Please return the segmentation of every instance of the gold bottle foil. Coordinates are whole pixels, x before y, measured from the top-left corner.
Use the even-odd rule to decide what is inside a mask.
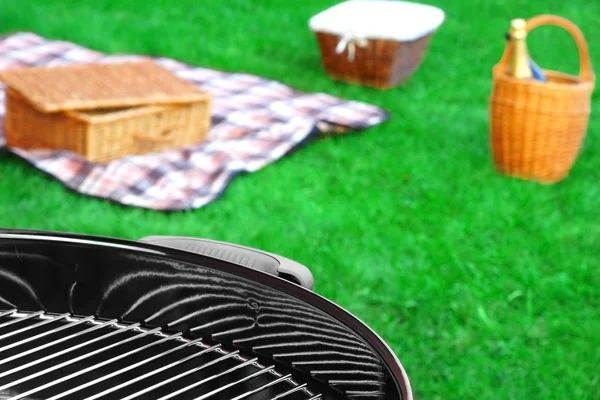
[[[518,79],[531,79],[533,76],[529,63],[529,57],[526,42],[527,31],[526,30],[526,22],[522,19],[516,19],[511,21],[510,32],[510,39],[512,42],[513,48],[511,57],[509,63],[509,73],[514,77]]]

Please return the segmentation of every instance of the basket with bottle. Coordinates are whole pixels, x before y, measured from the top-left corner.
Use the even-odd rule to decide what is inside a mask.
[[[490,135],[493,160],[497,170],[507,175],[548,183],[560,181],[568,175],[580,151],[587,129],[591,106],[591,96],[595,83],[595,76],[592,69],[588,47],[582,32],[576,25],[564,18],[551,15],[541,15],[528,20],[513,20],[505,51],[500,61],[493,69],[493,87],[490,103]],[[541,25],[555,25],[563,28],[571,34],[577,44],[580,60],[580,72],[578,76],[540,69],[529,59],[525,42],[527,33]]]

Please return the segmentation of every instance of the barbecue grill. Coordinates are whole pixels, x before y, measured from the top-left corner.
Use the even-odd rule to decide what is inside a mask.
[[[412,390],[403,368],[389,347],[368,327],[346,311],[311,291],[314,279],[307,268],[284,257],[232,244],[192,238],[150,237],[133,241],[69,234],[12,230],[0,230],[0,399],[88,399],[140,399],[321,400],[366,399],[412,400]]]

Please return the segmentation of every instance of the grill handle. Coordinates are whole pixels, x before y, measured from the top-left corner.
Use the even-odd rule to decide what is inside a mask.
[[[314,280],[311,271],[305,266],[282,256],[251,248],[224,242],[205,239],[187,237],[167,236],[149,236],[138,240],[140,242],[182,250],[198,254],[258,270],[277,276],[284,278],[290,277],[293,281],[308,289],[312,290],[314,286]]]

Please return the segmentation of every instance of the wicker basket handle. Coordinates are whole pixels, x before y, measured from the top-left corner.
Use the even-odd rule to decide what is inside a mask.
[[[134,138],[139,141],[144,142],[151,144],[167,144],[172,143],[175,139],[175,129],[174,128],[170,129],[163,130],[160,135],[156,136],[149,135],[140,133],[135,133]]]
[[[552,25],[560,27],[566,30],[574,39],[578,48],[580,60],[580,71],[579,76],[581,80],[590,81],[594,79],[588,46],[584,36],[580,29],[573,23],[565,18],[553,15],[539,15],[528,20],[526,27],[528,33],[539,26],[548,25]],[[512,52],[512,42],[508,40],[504,53],[500,61],[500,66],[504,71],[507,66]]]

